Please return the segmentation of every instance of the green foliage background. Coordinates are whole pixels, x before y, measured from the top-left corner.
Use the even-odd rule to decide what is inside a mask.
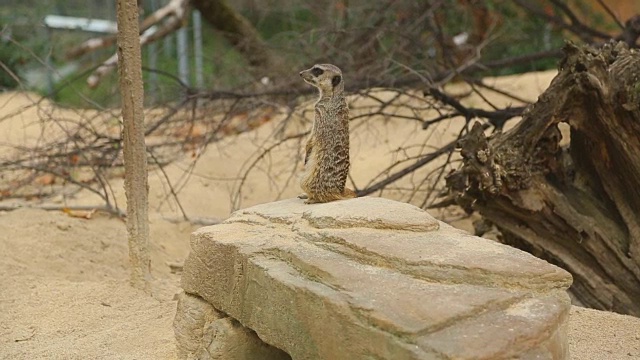
[[[0,28],[5,39],[10,34],[12,40],[0,40],[0,62],[19,75],[38,68],[43,70],[46,59],[56,69],[66,64],[65,52],[75,45],[95,35],[73,31],[48,31],[41,22],[46,14],[86,17],[115,20],[114,0],[3,0],[0,10]],[[321,38],[339,37],[341,32],[366,31],[357,21],[380,9],[376,2],[350,0],[348,13],[350,24],[338,24],[330,11],[320,11],[323,2],[313,5],[303,1],[246,0],[232,3],[240,12],[246,16],[272,48],[293,60],[291,66],[305,66],[322,58],[322,45],[314,46]],[[487,6],[501,16],[500,24],[494,29],[490,40],[482,49],[483,60],[487,61],[561,47],[564,40],[562,32],[538,18],[529,16],[508,0],[486,0]],[[92,70],[113,53],[114,49],[109,47],[78,59],[79,70],[56,83],[52,90],[44,84],[30,84],[33,89],[53,98],[63,105],[85,107],[118,105],[117,79],[114,72],[105,78],[97,89],[88,89],[86,79]],[[254,81],[243,71],[246,65],[244,58],[207,24],[203,23],[205,87],[221,89],[241,88]],[[167,41],[158,41],[154,47],[146,47],[143,51],[143,64],[148,64],[149,52],[154,50],[158,56],[157,69],[160,73],[155,77],[147,67],[144,72],[148,103],[168,102],[179,97],[184,90],[176,81],[177,65],[175,38],[171,38],[174,43],[171,47]],[[473,19],[452,0],[450,6],[444,6],[443,32],[451,36],[468,30]],[[402,39],[402,27],[393,25],[396,20],[395,8],[390,8],[384,16],[387,29],[379,40],[382,46],[392,46]],[[432,39],[425,35],[423,44],[416,44],[414,54],[397,56],[405,64],[419,68],[433,46]],[[501,75],[554,68],[556,61],[552,59],[528,64],[508,67],[483,75]],[[4,71],[0,71],[0,88],[9,89],[17,87],[18,83]],[[605,20],[595,15],[590,20],[593,25],[603,25]],[[584,5],[579,10],[584,14],[592,14],[591,9]],[[157,85],[152,89],[148,88],[152,77],[157,78]],[[403,71],[400,67],[388,71],[393,74]],[[398,1],[399,6],[414,2]]]

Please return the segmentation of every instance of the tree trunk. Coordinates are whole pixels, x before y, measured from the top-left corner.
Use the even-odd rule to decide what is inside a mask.
[[[228,4],[226,0],[191,0],[193,7],[199,10],[206,21],[223,34],[228,41],[245,57],[251,66],[255,68],[259,67],[269,69],[279,64],[280,62],[276,55],[271,52],[257,31],[246,18],[236,11]]]
[[[469,211],[477,211],[501,231],[501,241],[528,251],[570,271],[575,279],[570,290],[575,299],[586,306],[640,316],[640,53],[629,50],[623,43],[609,44],[598,50],[568,44],[557,76],[535,104],[526,111],[521,122],[512,130],[486,138],[480,124],[475,124],[469,135],[459,143],[464,161],[462,168],[447,177],[447,184],[459,204]],[[560,147],[561,134],[558,128],[560,121],[570,125],[570,146]]]
[[[120,88],[122,101],[122,113],[124,125],[123,134],[123,143],[125,174],[125,189],[127,201],[127,223],[129,250],[131,265],[131,283],[135,287],[149,292],[150,262],[148,247],[149,230],[148,225],[148,183],[146,150],[144,136],[143,90],[141,64],[141,53],[139,36],[138,9],[136,0],[117,0],[118,44],[118,63]]]

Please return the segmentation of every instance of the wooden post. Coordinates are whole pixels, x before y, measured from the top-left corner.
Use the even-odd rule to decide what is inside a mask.
[[[136,0],[117,0],[118,48],[118,64],[124,128],[124,141],[125,189],[127,201],[127,224],[129,251],[131,266],[131,283],[134,287],[150,292],[149,284],[150,272],[150,260],[148,246],[149,231],[148,222],[148,180],[146,151],[144,135],[143,90],[141,62],[141,52],[139,36],[138,9]]]

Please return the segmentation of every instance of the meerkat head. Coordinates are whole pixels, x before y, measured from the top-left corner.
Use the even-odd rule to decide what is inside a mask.
[[[320,90],[320,97],[331,96],[335,93],[344,91],[344,87],[341,70],[337,66],[330,64],[315,64],[312,68],[299,72],[304,81],[316,87]]]

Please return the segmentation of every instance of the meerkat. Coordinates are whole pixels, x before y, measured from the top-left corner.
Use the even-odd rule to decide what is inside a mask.
[[[301,187],[306,194],[300,196],[306,204],[321,203],[356,197],[355,191],[345,187],[350,166],[349,151],[349,109],[344,94],[344,83],[341,70],[337,66],[329,64],[318,64],[309,69],[299,72],[302,79],[319,90],[319,98],[315,105],[315,116],[309,138],[306,144],[304,158],[305,172],[301,180]]]

